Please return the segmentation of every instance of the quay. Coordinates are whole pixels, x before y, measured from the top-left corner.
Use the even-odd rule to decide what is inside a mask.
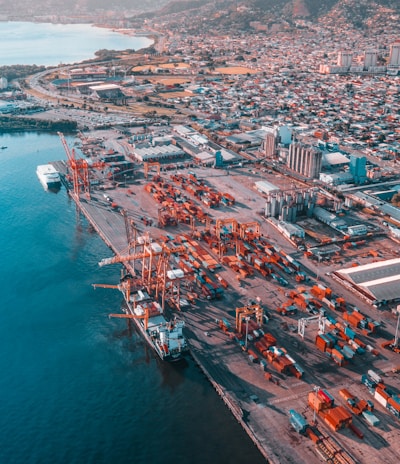
[[[289,411],[294,409],[311,424],[316,423],[315,415],[307,401],[309,393],[317,386],[329,389],[337,399],[340,388],[349,388],[362,398],[367,397],[360,382],[362,368],[348,369],[336,366],[324,353],[314,348],[317,325],[302,340],[297,333],[296,320],[284,318],[276,312],[288,292],[280,284],[257,273],[238,281],[236,275],[209,247],[207,251],[221,266],[217,273],[223,276],[227,285],[222,298],[208,299],[201,295],[180,310],[179,317],[185,321],[185,335],[189,343],[191,356],[267,462],[271,463],[316,464],[321,462],[321,458],[342,464],[371,464],[384,455],[385,462],[394,462],[397,451],[390,446],[383,449],[379,447],[380,437],[373,431],[362,430],[368,437],[368,441],[355,440],[349,428],[334,434],[319,418],[316,425],[322,437],[317,443],[298,433],[290,426]],[[76,195],[70,185],[67,164],[63,162],[53,162],[64,178],[64,184],[80,212],[115,255],[127,255],[129,246],[126,217],[133,223],[138,237],[147,235],[157,241],[164,238],[201,233],[200,229],[191,229],[190,224],[180,223],[166,229],[158,227],[160,208],[148,192],[148,182],[139,176],[129,182],[94,184],[89,196],[82,193]],[[236,308],[249,306],[256,297],[273,316],[262,325],[262,329],[276,339],[288,355],[304,368],[304,374],[301,378],[278,371],[263,359],[256,363],[249,350],[243,349],[233,331],[223,331],[219,323],[226,318],[234,327]],[[247,169],[224,176],[214,169],[193,168],[209,184],[235,193],[237,204],[229,208],[222,207],[210,210],[215,219],[233,216],[248,224],[263,206],[265,200],[250,190]],[[276,243],[279,239],[279,232],[267,221],[259,221],[260,235]],[[343,294],[350,302],[352,297],[347,290],[338,288],[331,282],[336,294]],[[385,359],[377,359],[373,368],[384,370]],[[123,264],[128,272],[135,273],[131,263],[124,260]],[[305,261],[303,269],[308,273],[308,266],[315,272],[310,261]],[[365,354],[363,359],[371,363],[372,355]],[[387,418],[389,430],[394,419]],[[198,243],[206,247],[205,242]],[[252,201],[251,208],[247,206]]]

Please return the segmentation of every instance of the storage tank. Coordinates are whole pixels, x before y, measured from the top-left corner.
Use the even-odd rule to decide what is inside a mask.
[[[281,215],[280,216],[280,220],[285,221],[289,220],[288,219],[289,208],[288,206],[284,206],[282,209]]]
[[[265,205],[265,217],[271,217],[272,208],[271,207],[271,202],[272,201],[268,200]]]
[[[278,214],[278,205],[277,200],[275,196],[274,195],[271,199],[271,217],[276,217]]]
[[[297,215],[297,210],[296,206],[294,206],[290,208],[289,213],[289,222],[294,223],[292,224],[296,223]]]

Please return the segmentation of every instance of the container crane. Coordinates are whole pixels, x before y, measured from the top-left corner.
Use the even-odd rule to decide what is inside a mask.
[[[122,292],[126,301],[130,302],[131,286],[129,279],[126,279],[118,285],[104,284],[91,284],[95,288],[103,288],[116,289]],[[129,313],[116,313],[118,314],[113,313],[109,314],[109,318],[114,318],[137,319],[144,319],[144,327],[146,331],[148,327],[149,310],[146,306],[144,314],[140,315],[133,314]]]
[[[240,238],[243,239],[245,238],[247,233],[249,232],[253,232],[257,237],[260,235],[260,224],[256,221],[253,222],[245,223],[240,224]]]
[[[149,172],[149,168],[154,167],[156,167],[157,172],[157,176],[160,176],[160,163],[158,162],[144,162],[144,176],[146,180],[148,177]]]
[[[186,248],[182,245],[168,247],[167,244],[159,244],[151,241],[148,235],[141,244],[142,250],[136,253],[124,255],[118,254],[111,258],[105,258],[99,262],[99,266],[109,265],[115,263],[123,263],[134,262],[130,268],[135,269],[135,262],[141,260],[141,283],[147,290],[150,294],[155,289],[157,299],[160,294],[162,298],[162,308],[164,309],[165,300],[167,292],[171,293],[171,299],[173,299],[174,287],[174,281],[178,284],[177,296],[177,304],[179,308],[179,291],[180,281],[184,276],[178,276],[172,273],[170,279],[169,274],[171,270],[168,265],[170,256],[172,254],[185,252]]]
[[[144,319],[144,328],[146,331],[148,327],[149,311],[149,310],[146,306],[145,311],[146,312],[142,315],[131,314],[119,313],[116,314],[114,313],[109,314],[109,318],[116,318],[135,319]]]
[[[323,311],[320,311],[319,315],[310,317],[308,318],[303,318],[299,319],[298,324],[298,333],[303,339],[304,340],[305,333],[305,329],[307,326],[309,322],[314,322],[318,321],[318,325],[319,329],[320,332],[325,333],[325,328],[326,318]]]
[[[236,331],[241,334],[243,320],[251,316],[255,315],[257,323],[261,328],[263,321],[263,316],[264,312],[262,308],[259,304],[251,305],[239,308],[236,308]]]
[[[90,198],[90,187],[89,168],[89,164],[87,160],[82,158],[77,158],[76,154],[74,149],[70,150],[63,134],[64,133],[58,132],[61,141],[68,159],[68,164],[72,172],[73,186],[73,193],[75,200],[79,201],[79,196],[82,190],[89,200]],[[101,168],[105,166],[105,162],[95,162],[90,164],[90,168]]]

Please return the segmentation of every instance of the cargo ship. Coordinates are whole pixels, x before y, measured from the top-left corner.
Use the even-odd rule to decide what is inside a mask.
[[[169,321],[165,318],[161,305],[150,297],[146,291],[139,289],[136,293],[131,293],[122,291],[126,302],[125,315],[112,314],[115,317],[126,317],[133,320],[147,342],[155,351],[160,358],[165,361],[178,361],[188,350],[188,345],[183,333],[184,321],[176,319]]]
[[[45,189],[53,189],[60,188],[61,184],[61,180],[59,172],[55,169],[53,165],[49,164],[41,165],[37,166],[36,173],[39,180]]]

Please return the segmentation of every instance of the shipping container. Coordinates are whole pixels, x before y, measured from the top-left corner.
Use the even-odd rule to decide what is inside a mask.
[[[373,414],[369,411],[363,411],[362,415],[369,424],[373,426],[377,426],[380,424],[380,420]]]
[[[333,407],[334,403],[334,399],[332,395],[326,390],[325,389],[321,389],[319,390],[318,391],[318,396],[327,404],[331,407]]]
[[[340,396],[346,401],[349,399],[354,399],[355,397],[346,389],[341,389],[339,392]]]
[[[368,375],[364,374],[363,374],[361,378],[361,383],[362,383],[368,387],[371,390],[375,389],[376,385],[376,384]]]
[[[400,413],[400,400],[397,396],[395,397],[389,397],[387,401],[389,405],[393,407],[394,409]]]
[[[370,369],[367,373],[370,378],[376,383],[383,383],[383,381],[381,377],[374,371]]]
[[[289,409],[290,422],[294,429],[299,433],[305,433],[306,430],[308,426],[308,424],[305,418],[295,410],[291,409],[290,411]]]
[[[362,431],[352,423],[349,426],[349,427],[355,434],[358,438],[363,439],[364,437],[364,435]]]
[[[380,393],[379,391],[375,390],[374,399],[385,408],[387,407],[388,398]]]

